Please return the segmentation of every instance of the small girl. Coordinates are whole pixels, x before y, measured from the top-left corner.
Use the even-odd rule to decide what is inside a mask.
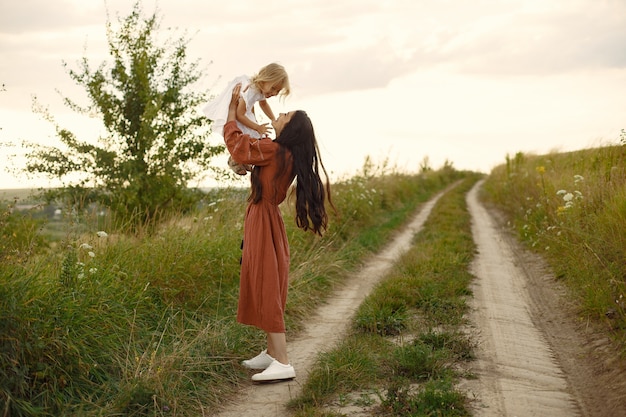
[[[255,138],[261,138],[267,136],[270,128],[267,123],[259,124],[254,114],[254,105],[258,102],[264,113],[272,122],[276,120],[273,111],[267,102],[268,98],[278,95],[285,97],[290,94],[290,88],[288,76],[283,66],[275,62],[262,67],[257,74],[250,77],[243,75],[232,80],[218,97],[207,105],[204,109],[204,113],[213,123],[213,132],[222,133],[226,121],[233,88],[238,83],[242,83],[241,96],[243,100],[239,100],[236,115],[237,124],[243,133]],[[233,160],[231,155],[228,162],[232,170],[240,175],[244,175],[251,170],[251,166],[246,166]]]

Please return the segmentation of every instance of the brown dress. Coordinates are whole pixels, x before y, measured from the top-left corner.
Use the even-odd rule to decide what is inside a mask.
[[[253,325],[267,332],[278,333],[285,333],[284,312],[287,298],[290,252],[284,225],[279,205],[285,198],[288,190],[294,178],[291,168],[291,154],[286,150],[287,163],[285,171],[275,178],[278,169],[277,155],[280,145],[269,139],[255,139],[243,134],[233,120],[224,126],[224,136],[226,145],[233,159],[241,164],[253,164],[258,171],[263,191],[261,201],[255,204],[250,202],[247,207],[244,222],[244,239],[240,279],[240,290],[237,319],[241,324]]]

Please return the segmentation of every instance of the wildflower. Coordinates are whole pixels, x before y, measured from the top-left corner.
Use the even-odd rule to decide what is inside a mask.
[[[97,272],[97,268],[90,268],[89,271],[90,274],[95,274]]]
[[[555,193],[558,195],[563,195],[567,193],[567,191],[562,189],[560,190],[559,190]]]
[[[557,209],[557,215],[561,215],[566,211],[566,207],[562,206],[559,206]]]
[[[108,236],[108,234],[104,231],[99,231],[96,233],[98,237],[103,238],[109,237]]]
[[[82,243],[84,244],[81,244],[79,248],[82,249],[86,250],[90,250],[94,248],[90,245],[86,243]]]
[[[89,251],[88,254],[91,258],[94,258],[95,257],[95,253],[91,251]]]
[[[580,175],[574,175],[574,181],[575,185],[576,183],[584,181],[584,177]]]
[[[536,169],[537,173],[542,174],[546,173],[545,172],[545,167],[543,166],[540,166],[536,167]]]
[[[582,200],[583,198],[583,196],[581,192],[577,190],[575,191],[574,192],[575,196],[577,200]]]
[[[572,193],[568,193],[563,196],[563,200],[566,202],[571,202],[573,200],[574,196]]]

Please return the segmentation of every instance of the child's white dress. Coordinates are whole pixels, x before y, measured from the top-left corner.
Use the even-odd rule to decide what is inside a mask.
[[[251,78],[245,75],[242,75],[230,81],[226,88],[213,100],[205,106],[203,110],[204,114],[212,121],[212,131],[217,133],[223,136],[223,128],[226,122],[233,89],[237,83],[241,83],[241,96],[244,100],[246,104],[246,111],[245,116],[257,124],[257,120],[253,112],[254,106],[259,100],[265,100],[264,94],[251,84]],[[255,130],[249,128],[238,122],[236,123],[243,133],[255,138],[260,138],[259,133]]]

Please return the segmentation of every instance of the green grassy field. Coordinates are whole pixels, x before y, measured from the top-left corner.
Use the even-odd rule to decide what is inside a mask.
[[[175,216],[159,227],[157,232],[127,234],[122,231],[102,230],[102,222],[88,215],[66,218],[63,234],[47,235],[48,225],[6,212],[2,218],[7,240],[16,244],[3,247],[0,269],[0,334],[6,335],[1,341],[0,410],[10,416],[168,415],[193,417],[210,410],[249,376],[239,365],[240,360],[259,350],[263,342],[261,332],[235,323],[242,223],[247,191],[239,189],[220,189],[208,193],[197,212],[190,216]],[[292,285],[286,316],[289,332],[297,332],[303,320],[345,276],[369,254],[379,249],[420,203],[465,174],[448,168],[419,175],[378,172],[359,175],[334,185],[334,201],[338,209],[324,238],[319,238],[295,228],[292,208],[283,206],[292,252]]]
[[[235,323],[241,233],[247,190],[221,189],[210,191],[192,215],[172,217],[154,232],[107,230],[101,218],[81,214],[52,221],[25,213],[10,212],[11,196],[0,211],[0,335],[0,416],[194,416],[210,413],[219,402],[236,391],[248,375],[239,365],[241,359],[255,354],[264,345],[262,333]],[[463,322],[473,247],[463,196],[479,176],[447,167],[413,176],[385,170],[369,170],[333,185],[336,208],[326,235],[321,239],[295,228],[291,206],[282,206],[292,250],[292,280],[286,318],[290,334],[297,334],[305,320],[333,289],[370,254],[380,249],[396,229],[401,228],[419,205],[460,178],[465,180],[439,202],[410,250],[382,285],[359,308],[352,331],[340,348],[323,357],[304,385],[303,394],[289,405],[299,416],[332,416],[331,402],[354,401],[371,404],[377,394],[376,408],[386,415],[467,415],[466,400],[454,387],[459,378],[472,377],[458,371],[463,362],[471,359],[472,344],[457,328]],[[483,200],[504,213],[527,246],[541,253],[574,295],[581,317],[601,325],[619,350],[626,353],[626,262],[626,147],[618,146],[561,154],[539,155],[517,154],[492,171],[485,182]],[[389,336],[400,332],[411,336],[412,342],[399,346],[389,342]]]

